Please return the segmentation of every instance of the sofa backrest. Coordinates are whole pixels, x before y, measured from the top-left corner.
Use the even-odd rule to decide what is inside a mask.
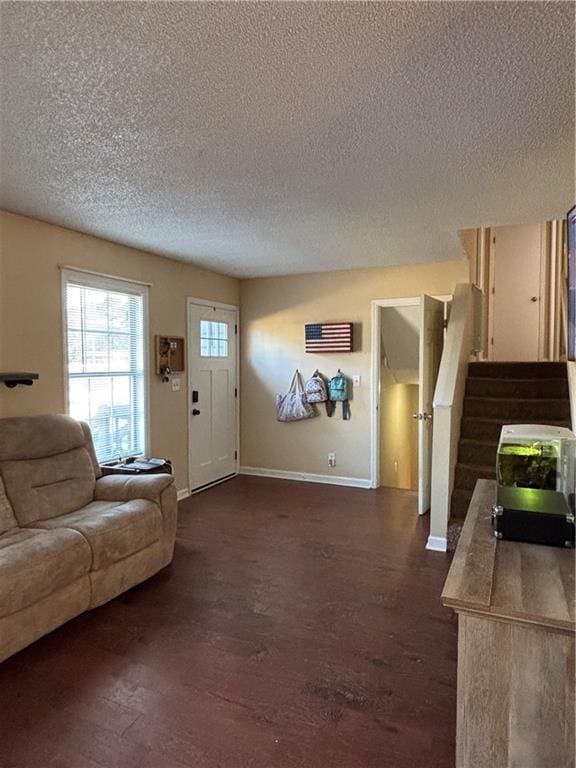
[[[36,521],[49,519],[78,509],[93,500],[95,481],[100,474],[94,451],[90,430],[87,425],[62,414],[0,419],[0,475],[4,484],[6,495],[14,511],[15,517],[19,525],[28,525]]]

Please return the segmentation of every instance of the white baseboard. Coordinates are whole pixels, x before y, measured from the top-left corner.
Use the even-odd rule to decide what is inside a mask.
[[[191,495],[189,490],[188,488],[184,488],[177,491],[177,501],[181,501],[187,498]]]
[[[429,536],[426,546],[427,550],[442,552],[447,552],[447,537]]]
[[[204,485],[199,488],[189,491],[190,496],[198,494],[208,490],[224,483],[232,479],[238,475],[237,470],[235,472],[208,484]]]
[[[241,475],[259,476],[280,479],[344,486],[367,489],[371,488],[371,483],[370,479],[307,473],[300,472],[243,466],[239,468]]]

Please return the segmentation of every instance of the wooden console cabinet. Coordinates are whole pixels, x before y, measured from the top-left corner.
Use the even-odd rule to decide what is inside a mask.
[[[458,651],[457,736],[456,768],[574,768],[575,673],[574,550],[497,540],[491,530],[491,512],[496,487],[494,481],[480,480],[477,484],[442,596],[443,603],[457,611],[459,624]]]

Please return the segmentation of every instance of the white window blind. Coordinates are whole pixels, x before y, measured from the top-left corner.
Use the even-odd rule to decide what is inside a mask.
[[[68,411],[71,416],[90,423],[97,457],[100,462],[146,453],[147,417],[146,337],[147,317],[147,287],[140,285],[83,273],[64,270],[63,275],[67,362],[68,396]]]

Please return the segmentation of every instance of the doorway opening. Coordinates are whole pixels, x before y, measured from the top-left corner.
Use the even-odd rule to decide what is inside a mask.
[[[418,491],[418,510],[421,515],[429,510],[432,448],[432,401],[444,343],[445,327],[451,296],[442,295],[380,300],[372,301],[372,347],[371,486],[375,488],[381,485]]]
[[[380,485],[416,491],[418,487],[418,425],[414,416],[419,411],[419,383],[420,307],[416,305],[380,308],[381,328],[379,416],[380,426]]]

